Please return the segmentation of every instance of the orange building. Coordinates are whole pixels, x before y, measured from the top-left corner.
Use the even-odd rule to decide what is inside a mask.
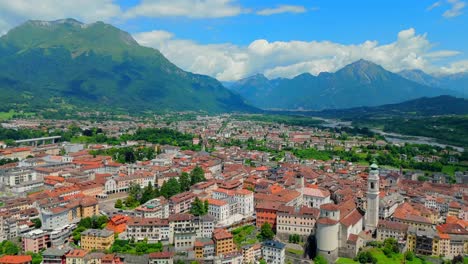
[[[236,248],[233,240],[233,236],[230,232],[225,229],[215,229],[213,233],[213,239],[215,243],[215,254],[216,256],[223,255],[234,252]]]
[[[130,217],[123,215],[116,215],[112,217],[107,224],[106,228],[110,230],[114,231],[114,233],[121,233],[125,231],[127,227],[127,222],[129,221]]]
[[[267,202],[262,202],[257,205],[255,209],[256,213],[256,225],[259,229],[265,222],[268,222],[271,226],[274,231],[276,227],[276,222],[278,209],[282,204],[278,202],[266,201]]]

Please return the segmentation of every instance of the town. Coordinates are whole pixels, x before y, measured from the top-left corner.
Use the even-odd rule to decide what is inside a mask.
[[[384,137],[362,129],[322,127],[318,121],[301,124],[263,120],[257,117],[226,114],[213,116],[175,114],[169,117],[134,118],[127,116],[117,119],[92,120],[87,116],[70,120],[15,118],[0,124],[0,239],[1,263],[84,263],[147,263],[151,264],[194,263],[273,263],[438,263],[462,260],[468,253],[468,161],[466,150],[418,144],[399,144],[386,141]]]

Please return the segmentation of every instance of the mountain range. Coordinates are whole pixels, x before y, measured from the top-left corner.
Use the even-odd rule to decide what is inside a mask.
[[[271,80],[259,74],[241,80],[229,86],[230,89],[238,93],[255,106],[265,109],[285,109],[306,110],[339,109],[366,106],[376,106],[401,102],[422,97],[430,97],[444,95],[462,96],[462,92],[431,85],[430,82],[418,82],[407,77],[386,70],[381,66],[365,60],[360,60],[346,66],[334,73],[322,72],[317,77],[305,72],[291,79],[280,78]]]
[[[466,98],[468,95],[468,73],[461,73],[446,75],[438,76],[430,75],[421,70],[406,70],[399,72],[399,74],[409,80],[425,85],[433,87],[438,87],[456,91],[460,93]]]
[[[220,82],[213,78],[184,71],[173,64],[157,50],[141,46],[127,33],[111,25],[100,22],[85,24],[73,19],[64,19],[55,21],[29,21],[11,30],[0,39],[0,111],[18,108],[22,110],[55,109],[59,108],[80,110],[84,108],[104,110],[121,110],[126,112],[159,111],[175,110],[180,111],[189,110],[213,112],[256,111],[254,107],[247,105],[242,97],[225,88]]]

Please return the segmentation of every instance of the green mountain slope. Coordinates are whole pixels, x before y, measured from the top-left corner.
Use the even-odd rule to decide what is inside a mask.
[[[426,96],[430,97],[447,94],[457,95],[457,92],[426,86],[409,80],[386,70],[380,66],[364,60],[360,60],[344,67],[335,73],[322,73],[316,76],[305,73],[291,79],[285,79],[257,82],[246,81],[232,85],[231,89],[237,92],[258,107],[262,108],[285,109],[308,109],[312,110],[346,108],[364,106],[374,106],[395,103]],[[270,92],[266,94],[258,93],[266,88]],[[257,94],[262,95],[260,99]]]
[[[183,71],[169,61],[157,50],[140,46],[129,34],[105,23],[84,24],[72,19],[66,19],[51,22],[41,21],[29,21],[11,30],[0,38],[0,96],[1,110],[12,108],[20,108],[24,110],[34,110],[46,108],[67,108],[76,109],[85,108],[102,110],[145,111],[189,110],[215,112],[246,111],[255,111],[256,109],[246,104],[240,96],[226,89],[216,79]]]

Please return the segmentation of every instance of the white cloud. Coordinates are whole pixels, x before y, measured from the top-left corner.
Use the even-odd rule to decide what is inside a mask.
[[[130,18],[141,16],[150,17],[157,17],[180,16],[192,18],[214,18],[235,16],[247,11],[243,9],[240,5],[235,4],[233,0],[143,0],[141,3],[127,11],[124,16]]]
[[[306,8],[302,6],[288,5],[280,5],[275,8],[267,8],[256,12],[256,14],[264,16],[275,15],[273,14],[290,13],[303,13],[307,11],[307,9]]]
[[[447,18],[450,18],[458,16],[462,14],[464,12],[462,12],[466,4],[465,2],[458,0],[448,0],[448,3],[451,4],[451,8],[443,13],[443,16]]]
[[[446,18],[451,18],[459,16],[464,13],[463,12],[464,7],[465,9],[466,4],[464,1],[458,0],[448,0],[444,1],[437,1],[427,8],[428,12],[436,8],[447,5],[451,7],[445,11],[442,15]]]
[[[442,5],[442,2],[440,1],[438,1],[434,3],[426,9],[429,11],[431,11],[433,9],[438,7]]]
[[[441,67],[441,71],[439,71],[443,74],[453,74],[457,73],[468,72],[468,60],[461,60],[463,61],[459,61],[449,64],[451,65]]]
[[[326,41],[317,42],[293,41],[284,42],[280,41],[271,42],[263,39],[254,40],[247,46],[238,46],[229,43],[202,45],[190,40],[177,39],[172,33],[161,31],[144,32],[134,35],[135,39],[144,45],[159,49],[170,60],[183,69],[194,72],[209,75],[224,81],[237,80],[258,73],[263,73],[271,78],[282,77],[293,77],[304,72],[308,72],[315,75],[325,71],[333,72],[346,65],[362,58],[379,64],[389,70],[396,72],[406,69],[421,69],[430,73],[445,71],[463,71],[464,64],[453,64],[444,69],[434,65],[435,61],[449,58],[458,54],[458,51],[446,50],[433,51],[434,44],[427,39],[426,34],[416,34],[415,30],[411,28],[399,32],[395,41],[387,44],[380,44],[376,41],[365,41],[359,44],[347,45]]]

